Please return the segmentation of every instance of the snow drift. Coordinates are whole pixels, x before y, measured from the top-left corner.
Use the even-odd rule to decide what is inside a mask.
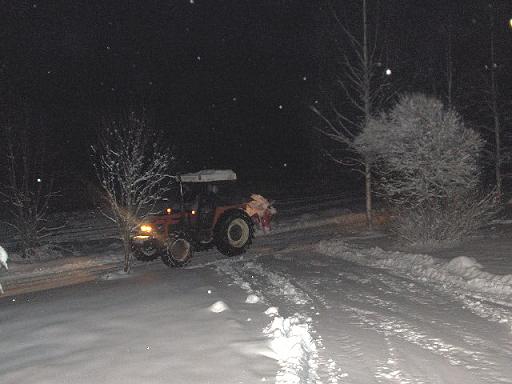
[[[340,257],[348,261],[367,266],[383,268],[425,281],[430,281],[479,293],[487,293],[512,300],[512,275],[496,275],[482,270],[482,266],[473,258],[464,256],[457,257],[448,261],[423,254],[412,254],[401,252],[385,251],[377,247],[369,249],[360,248],[349,245],[342,240],[322,241],[318,246],[319,251],[330,256]]]

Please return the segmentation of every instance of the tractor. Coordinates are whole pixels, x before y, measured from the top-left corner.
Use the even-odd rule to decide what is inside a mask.
[[[268,224],[275,211],[270,202],[256,215],[253,208],[259,195],[252,195],[254,198],[246,198],[234,195],[232,185],[237,180],[236,173],[231,170],[205,170],[194,173],[183,174],[176,177],[177,183],[176,196],[165,199],[157,204],[157,213],[149,216],[140,224],[132,237],[132,248],[134,256],[139,260],[148,261],[159,257],[168,267],[182,267],[190,261],[194,252],[205,250],[216,247],[218,251],[227,256],[235,256],[246,252],[254,237],[254,225]]]

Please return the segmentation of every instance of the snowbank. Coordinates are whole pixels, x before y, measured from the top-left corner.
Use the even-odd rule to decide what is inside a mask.
[[[319,242],[318,251],[330,256],[340,257],[346,260],[363,265],[368,266],[388,269],[400,273],[425,281],[433,281],[444,285],[463,289],[475,292],[496,295],[503,299],[512,299],[512,275],[496,275],[482,270],[482,266],[472,257],[460,256],[448,261],[422,254],[412,254],[401,252],[395,252],[385,251],[377,247],[369,249],[358,248],[354,246],[350,246],[342,240]]]

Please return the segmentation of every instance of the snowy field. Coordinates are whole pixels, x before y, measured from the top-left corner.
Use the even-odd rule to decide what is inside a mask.
[[[189,266],[180,270],[168,269],[158,262],[138,264],[130,276],[109,272],[96,282],[0,299],[0,383],[262,383],[512,383],[512,246],[510,224],[498,223],[473,242],[450,249],[427,252],[397,251],[382,233],[366,233],[360,228],[348,226],[337,210],[328,210],[323,216],[313,212],[284,216],[272,235],[257,238],[251,251],[242,257],[226,258],[213,251],[198,255]],[[101,256],[117,254],[115,248]]]

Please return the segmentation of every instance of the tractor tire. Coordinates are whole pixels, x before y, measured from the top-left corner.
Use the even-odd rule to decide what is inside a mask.
[[[217,248],[221,253],[227,256],[236,256],[245,253],[251,244],[254,236],[254,227],[251,218],[244,212],[240,210],[233,210],[227,212],[219,221],[216,227],[214,240]]]
[[[133,254],[136,259],[140,261],[151,261],[159,257],[162,252],[162,248],[158,245],[156,241],[152,240],[151,241],[147,241],[142,244],[138,245],[132,245]]]
[[[169,240],[166,250],[161,256],[161,260],[169,267],[173,268],[177,268],[182,267],[189,263],[193,256],[192,245],[189,240],[182,236],[177,236]]]

